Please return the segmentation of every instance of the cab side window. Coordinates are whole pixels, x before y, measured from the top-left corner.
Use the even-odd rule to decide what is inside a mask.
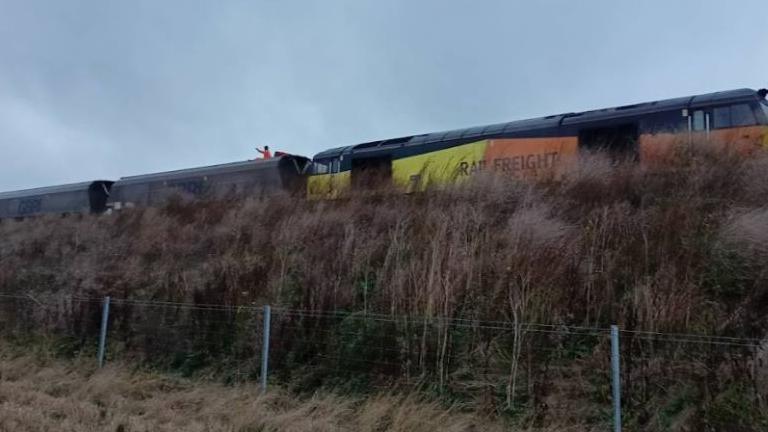
[[[324,163],[317,162],[313,162],[313,174],[318,175],[326,174],[329,172],[328,165]]]
[[[733,105],[731,108],[731,122],[733,127],[744,126],[750,126],[756,124],[756,119],[753,111],[750,105],[746,104],[741,104],[737,105]]]
[[[715,129],[726,128],[731,127],[731,111],[729,106],[725,106],[723,107],[717,107],[713,109],[713,128]]]
[[[738,104],[729,106],[715,107],[713,110],[713,128],[716,129],[756,125],[756,118],[749,104]]]
[[[705,114],[703,110],[698,110],[693,112],[693,122],[692,126],[694,131],[701,131],[705,130]]]

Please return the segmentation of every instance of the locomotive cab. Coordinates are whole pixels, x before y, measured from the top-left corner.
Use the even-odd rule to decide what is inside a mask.
[[[351,175],[349,168],[345,165],[349,163],[349,158],[346,153],[346,148],[336,148],[325,151],[319,154],[314,157],[309,169],[307,169],[309,175],[307,179],[307,198],[314,199],[335,198],[348,189],[350,185]]]
[[[711,141],[735,147],[740,152],[750,152],[757,148],[768,146],[768,103],[765,98],[766,90],[760,90],[750,98],[744,98],[729,100],[717,100],[703,101],[698,104],[695,100],[688,112],[688,125],[689,141]]]

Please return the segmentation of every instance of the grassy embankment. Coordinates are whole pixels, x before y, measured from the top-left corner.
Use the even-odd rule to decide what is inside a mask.
[[[0,224],[0,286],[3,292],[63,300],[23,312],[46,329],[73,336],[68,352],[76,352],[91,341],[98,323],[98,305],[66,303],[65,296],[137,298],[228,305],[270,304],[290,309],[355,312],[354,319],[329,322],[286,316],[277,318],[276,380],[303,391],[330,386],[364,393],[371,385],[413,385],[465,409],[540,427],[556,424],[605,425],[608,420],[607,346],[602,336],[537,333],[515,325],[525,323],[602,328],[617,322],[623,329],[671,333],[695,333],[763,340],[768,325],[764,312],[768,297],[768,209],[768,157],[761,154],[748,158],[708,148],[650,167],[629,164],[616,167],[599,157],[587,158],[560,178],[523,183],[488,177],[456,189],[414,196],[359,196],[331,202],[310,202],[283,198],[129,211],[106,217],[51,217]],[[627,420],[636,430],[738,426],[748,431],[765,426],[766,367],[755,360],[762,354],[736,347],[652,341],[624,336]],[[190,347],[141,341],[112,347],[126,359],[133,355],[193,375],[199,371],[227,373],[229,348],[239,342],[205,339],[205,331],[239,332],[244,322],[239,316],[227,316],[228,323],[209,320],[177,339],[199,339],[191,356]],[[165,319],[144,308],[127,306],[116,314],[113,329],[125,340],[136,339],[136,323],[163,325]],[[364,379],[349,365],[315,361],[330,346],[356,358],[387,362]],[[515,332],[459,329],[443,318],[495,321],[511,324]],[[386,325],[368,318],[373,314],[392,318]],[[372,342],[389,350],[370,350]],[[350,329],[363,338],[347,338]]]

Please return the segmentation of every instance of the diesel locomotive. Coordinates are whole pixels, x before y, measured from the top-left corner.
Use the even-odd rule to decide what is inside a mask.
[[[309,197],[333,197],[345,191],[378,183],[389,183],[404,191],[422,190],[429,185],[453,183],[467,179],[477,172],[488,171],[523,177],[556,167],[559,162],[579,155],[582,151],[601,150],[618,157],[649,161],[662,157],[676,145],[710,140],[749,149],[757,147],[768,147],[768,105],[765,90],[739,89],[735,90],[635,104],[583,112],[554,115],[538,118],[371,142],[327,150],[314,156],[308,181]]]
[[[712,140],[745,149],[768,148],[768,90],[739,89],[574,113],[375,141],[325,150],[310,159],[301,156],[284,154],[272,159],[241,162],[121,178],[115,181],[105,180],[0,193],[0,218],[17,218],[50,213],[99,213],[126,208],[163,205],[170,197],[194,200],[286,193],[306,195],[310,199],[335,198],[346,191],[384,185],[406,192],[421,191],[432,185],[449,184],[463,181],[480,172],[493,172],[522,177],[557,168],[564,160],[576,157],[584,151],[604,151],[615,156],[645,162],[662,157],[676,146]]]

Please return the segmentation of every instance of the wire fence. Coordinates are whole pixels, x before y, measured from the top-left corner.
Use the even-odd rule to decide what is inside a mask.
[[[192,376],[200,373],[220,377],[229,382],[255,381],[266,377],[263,362],[268,361],[269,381],[309,389],[325,386],[354,391],[412,386],[478,409],[503,410],[526,418],[529,423],[543,421],[550,412],[582,423],[609,424],[614,421],[612,385],[619,383],[612,375],[610,328],[435,317],[397,316],[363,312],[320,311],[273,307],[267,321],[262,305],[239,306],[123,299],[111,299],[105,329],[105,361],[131,361]],[[760,340],[722,336],[622,330],[618,347],[621,404],[625,424],[664,424],[692,405],[731,388],[759,410],[764,402],[765,348]],[[97,356],[105,311],[103,298],[55,296],[46,299],[0,293],[0,331],[5,337],[26,338],[37,334],[55,338],[62,354]],[[650,409],[663,405],[667,410]]]

